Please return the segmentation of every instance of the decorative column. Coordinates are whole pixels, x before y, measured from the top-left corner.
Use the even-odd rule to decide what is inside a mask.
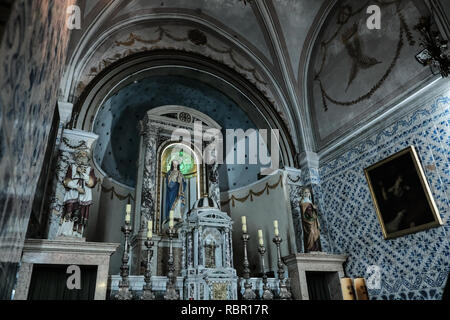
[[[98,139],[98,135],[92,133],[79,130],[74,130],[64,129],[62,133],[58,153],[58,157],[53,180],[50,201],[47,234],[47,238],[51,240],[55,239],[57,234],[62,213],[63,213],[63,207],[64,197],[66,193],[66,189],[63,184],[68,167],[76,162],[74,158],[75,153],[81,150],[87,150],[90,156],[92,156],[92,149],[94,142]]]
[[[141,124],[141,132],[143,139],[144,156],[143,173],[141,206],[140,211],[141,215],[140,230],[144,230],[148,220],[154,220],[158,217],[153,217],[156,206],[156,181],[157,159],[157,153],[159,130],[156,128],[151,127],[149,119],[145,117]]]
[[[134,219],[135,232],[131,240],[132,248],[132,267],[131,272],[134,276],[142,274],[141,263],[146,257],[146,245],[145,247],[147,222],[151,220],[154,221],[155,231],[158,225],[158,217],[154,216],[156,205],[156,189],[157,157],[157,150],[159,138],[159,132],[158,128],[152,127],[150,121],[147,116],[140,122],[141,143],[140,158],[139,170],[143,173],[138,175],[138,179],[136,189],[136,205]],[[155,257],[157,260],[157,250],[155,250]]]

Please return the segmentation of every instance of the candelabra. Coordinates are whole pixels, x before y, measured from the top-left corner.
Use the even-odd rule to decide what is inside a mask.
[[[119,292],[115,295],[115,299],[120,300],[130,300],[134,297],[129,287],[129,278],[128,280],[129,272],[129,268],[128,264],[129,258],[129,237],[132,231],[129,220],[125,220],[125,225],[121,227],[121,231],[125,234],[124,250],[122,260],[122,264],[120,268],[121,272],[120,273],[121,279],[119,282]]]
[[[416,55],[416,60],[424,66],[430,66],[431,70],[434,75],[439,74],[444,78],[448,77],[450,74],[450,55],[448,52],[448,41],[441,38],[439,32],[434,28],[435,24],[430,16],[421,18],[419,24],[415,26],[415,29],[419,31],[422,37],[422,41],[421,45],[424,49]]]
[[[279,297],[282,300],[290,300],[292,296],[287,287],[285,278],[284,274],[285,272],[284,265],[282,261],[281,256],[280,245],[282,241],[282,238],[278,235],[277,235],[273,238],[273,242],[275,243],[277,247],[277,251],[278,269],[277,271],[279,279],[279,286],[280,290]]]
[[[148,238],[145,242],[145,244],[147,248],[147,252],[146,269],[144,275],[144,279],[145,283],[143,287],[143,294],[141,298],[143,300],[154,300],[155,296],[152,291],[152,287],[151,278],[152,274],[151,269],[151,262],[153,255],[152,246],[153,248],[154,243],[152,240],[152,238]]]
[[[246,300],[252,300],[256,299],[256,295],[253,291],[252,288],[252,284],[249,282],[250,274],[249,264],[247,252],[247,244],[250,238],[248,234],[244,232],[242,236],[242,239],[244,243],[244,264],[243,262],[244,270],[244,277],[245,281],[244,286],[245,290],[243,295],[243,299]]]
[[[173,238],[175,234],[175,231],[173,227],[169,227],[168,231],[169,241],[170,242],[169,249],[168,270],[169,270],[168,275],[168,279],[166,291],[164,298],[166,300],[179,300],[179,295],[176,290],[175,287],[175,280],[176,282],[175,271],[174,259],[173,250]]]
[[[264,256],[266,251],[266,247],[265,249],[264,245],[259,245],[258,250],[261,256],[261,263],[263,275],[263,290],[262,299],[265,300],[273,300],[273,294],[271,291],[269,286],[268,285],[267,276],[265,272],[265,265]]]

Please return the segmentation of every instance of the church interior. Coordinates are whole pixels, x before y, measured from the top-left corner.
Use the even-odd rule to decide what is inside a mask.
[[[160,0],[2,0],[0,10],[0,300],[447,300],[450,263],[450,55],[447,44],[450,34],[450,1],[442,0]]]

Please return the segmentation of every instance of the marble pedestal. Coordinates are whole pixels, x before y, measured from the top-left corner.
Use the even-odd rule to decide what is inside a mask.
[[[54,240],[36,239],[29,239],[25,241],[23,249],[23,254],[18,276],[18,280],[14,297],[14,300],[27,300],[34,264],[41,264],[70,265],[82,265],[97,266],[97,271],[96,286],[94,300],[105,300],[106,296],[109,268],[110,258],[120,244],[112,243],[101,243],[85,242],[82,240],[75,241],[67,239]]]
[[[315,253],[300,253],[288,256],[283,259],[287,266],[291,284],[291,290],[295,300],[309,300],[309,297],[306,272],[321,272],[328,273],[328,285],[330,290],[331,298],[334,300],[342,300],[342,293],[340,285],[340,279],[344,277],[344,271],[343,264],[347,259],[347,255],[335,255],[319,252]]]

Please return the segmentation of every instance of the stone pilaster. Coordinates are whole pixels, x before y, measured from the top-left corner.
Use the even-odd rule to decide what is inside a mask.
[[[140,204],[134,214],[135,223],[134,224],[135,228],[131,243],[132,249],[131,270],[131,274],[136,275],[141,275],[144,271],[141,266],[141,262],[146,256],[146,248],[145,244],[147,229],[147,221],[152,220],[155,228],[159,224],[155,216],[156,198],[157,151],[159,136],[159,130],[151,126],[147,116],[141,123],[141,130],[143,149],[143,158],[142,185],[137,187],[136,190],[140,190]],[[157,254],[156,252],[154,259],[156,261]]]
[[[142,186],[141,213],[140,230],[146,229],[147,223],[149,219],[156,221],[154,216],[156,205],[156,184],[157,162],[157,152],[159,131],[155,128],[152,128],[147,118],[145,118],[142,123],[141,132],[143,136],[143,141],[145,152],[144,159],[143,182]]]
[[[303,234],[302,225],[300,204],[302,188],[302,170],[294,168],[285,168],[285,180],[287,183],[288,187],[290,204],[293,221],[293,224],[297,249],[297,252],[304,252],[303,239]]]

